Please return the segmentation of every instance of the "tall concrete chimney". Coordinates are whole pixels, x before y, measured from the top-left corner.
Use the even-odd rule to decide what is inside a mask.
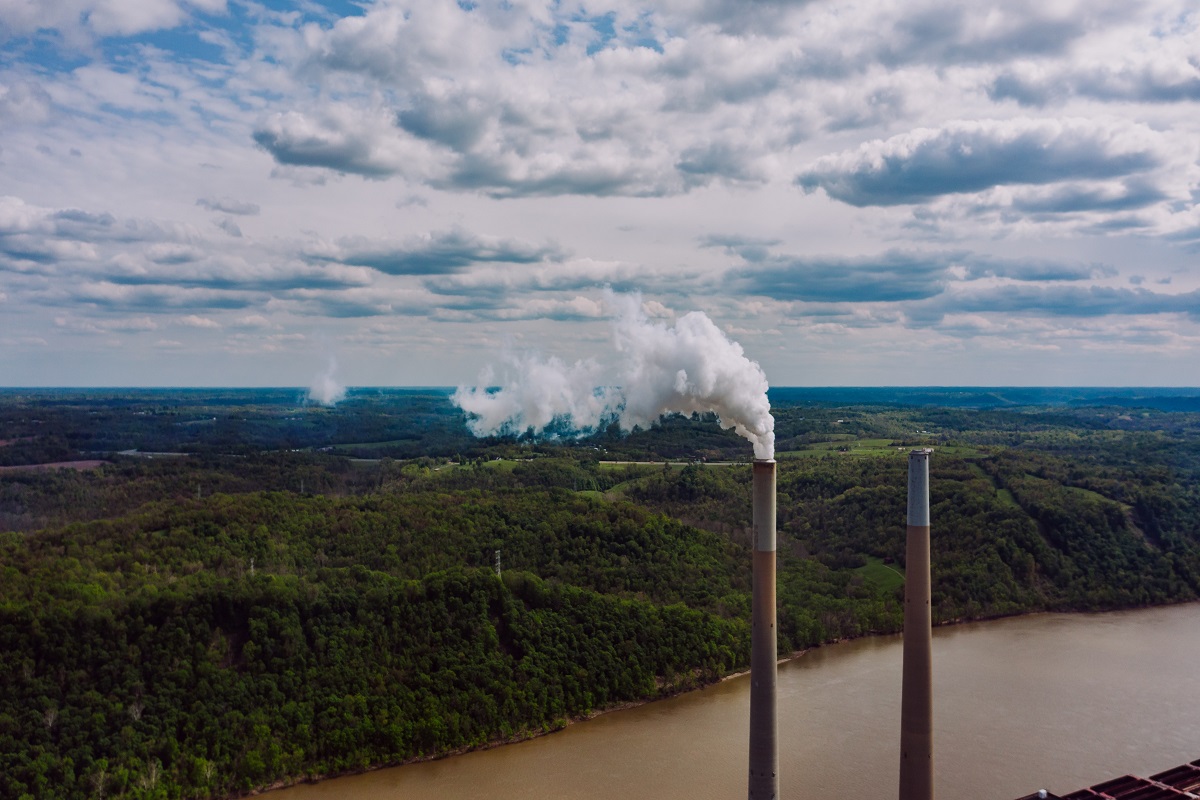
[[[933,796],[931,626],[929,482],[929,459],[932,449],[910,451],[908,462],[908,487],[902,695],[901,726],[901,752],[899,800],[932,800]]]
[[[748,800],[777,800],[779,787],[776,700],[777,654],[776,603],[776,463],[773,459],[757,460],[753,462],[752,500],[753,504],[753,573],[749,767]]]

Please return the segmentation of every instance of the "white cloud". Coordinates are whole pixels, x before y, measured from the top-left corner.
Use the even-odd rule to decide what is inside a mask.
[[[176,320],[176,324],[182,325],[187,327],[207,329],[218,329],[222,326],[217,322],[209,318],[196,315],[186,315]]]
[[[48,120],[51,110],[51,99],[36,81],[21,79],[16,79],[6,83],[0,83],[0,124],[7,126],[11,125],[44,123]]]
[[[358,109],[344,105],[331,105],[321,109],[320,114],[310,116],[298,111],[276,112],[262,121],[254,132],[255,141],[283,165],[316,166],[373,178],[380,178],[402,173],[420,178],[438,158],[428,146],[418,140],[401,136],[394,126],[392,117],[384,108]]]
[[[1056,331],[1071,331],[1059,353],[1083,358],[1113,340],[1172,383],[1180,379],[1179,354],[1193,345],[1200,222],[1200,124],[1195,115],[1200,15],[1183,0],[1018,0],[1008,3],[672,0],[657,2],[369,0],[344,19],[327,4],[297,4],[283,11],[216,0],[67,0],[51,4],[14,0],[0,4],[8,57],[0,67],[0,277],[6,321],[58,348],[88,339],[121,345],[96,356],[126,382],[147,381],[137,360],[168,330],[203,370],[302,386],[312,375],[246,366],[265,351],[290,352],[307,336],[355,344],[338,358],[349,374],[370,374],[373,355],[412,353],[406,380],[456,382],[473,373],[496,342],[548,340],[568,364],[603,338],[594,317],[601,287],[644,290],[652,317],[702,308],[719,326],[776,355],[762,359],[773,381],[885,381],[898,350],[926,353],[929,382],[975,375],[967,358],[1030,359],[1036,374],[1058,377],[1037,355]]]
[[[795,182],[809,192],[821,188],[833,198],[858,206],[916,203],[944,195],[980,192],[1000,185],[1041,185],[1079,179],[1092,180],[1143,174],[1169,162],[1170,156],[1167,140],[1146,126],[1077,119],[1018,119],[1004,120],[952,121],[937,129],[922,128],[884,140],[867,141],[854,150],[823,156],[801,171]]]
[[[211,14],[220,14],[226,11],[226,0],[93,0],[58,0],[48,3],[37,0],[6,0],[0,7],[0,22],[12,36],[30,36],[46,30],[57,31],[69,45],[81,46],[94,37],[127,36],[176,27],[185,22],[195,10]]]
[[[260,214],[260,208],[258,204],[227,197],[214,198],[210,197],[203,197],[196,200],[197,205],[212,211],[216,211],[241,216],[251,216]]]
[[[256,328],[258,329],[270,327],[271,323],[266,317],[260,314],[244,315],[237,319],[235,323],[238,327],[245,328]]]

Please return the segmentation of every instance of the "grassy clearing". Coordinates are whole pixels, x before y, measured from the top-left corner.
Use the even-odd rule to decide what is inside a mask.
[[[860,439],[840,438],[835,441],[814,443],[801,449],[781,452],[776,454],[776,458],[797,458],[816,457],[828,455],[837,455],[863,457],[868,456],[894,456],[905,451],[905,448],[897,448],[891,439]]]
[[[1014,508],[1020,508],[1019,504],[1010,490],[1002,488],[997,490],[997,496],[1002,505]]]
[[[642,474],[650,474],[656,470],[661,470],[664,462],[658,461],[635,462],[631,461],[600,461],[597,468],[601,471],[615,471],[624,470],[634,467],[643,467]],[[681,468],[686,466],[686,462],[669,462],[671,466]]]
[[[624,481],[613,486],[608,489],[606,493],[617,495],[623,495],[627,494],[629,490],[638,485],[644,483],[646,477],[641,477]]]
[[[995,494],[1000,504],[1005,507],[1020,509],[1020,507],[1011,491],[1005,488],[995,487]],[[974,475],[994,485],[995,481],[980,465],[973,463],[968,465]]]
[[[867,564],[854,570],[857,574],[862,575],[865,581],[883,591],[891,592],[904,584],[904,576],[898,569],[891,565],[885,564],[877,558],[869,558]]]
[[[1132,512],[1133,506],[1129,504],[1118,502],[1099,493],[1081,487],[1063,486],[1064,490],[1081,498],[1085,498],[1089,501],[1102,504],[1115,504],[1122,508],[1125,512]]]
[[[1063,488],[1066,492],[1095,501],[1103,503],[1109,503],[1114,502],[1103,495],[1093,491],[1084,488],[1064,485]]]
[[[974,447],[955,445],[934,446],[935,453],[941,453],[958,456],[964,458],[976,458],[988,455],[979,449]]]
[[[341,444],[335,444],[330,446],[333,452],[338,452],[357,450],[373,450],[412,444],[412,439],[402,439],[377,442],[372,442]]]
[[[917,446],[897,445],[895,440],[877,438],[855,439],[851,437],[839,437],[834,440],[809,444],[800,449],[780,452],[776,454],[776,458],[800,458],[829,455],[870,456],[905,455]],[[979,458],[988,454],[976,447],[958,445],[931,445],[936,453],[965,458]]]

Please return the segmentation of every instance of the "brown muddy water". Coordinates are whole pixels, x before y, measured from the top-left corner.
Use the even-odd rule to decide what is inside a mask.
[[[943,628],[934,631],[935,792],[947,800],[1010,800],[1043,787],[1061,794],[1127,773],[1148,775],[1200,757],[1200,603],[1183,606],[1106,614],[1044,614]],[[269,800],[522,800],[533,797],[581,800],[725,800],[746,796],[749,682],[745,676],[678,697],[604,715],[534,740],[436,761],[386,769],[268,793]],[[779,667],[780,797],[895,800],[898,779],[901,640],[896,636],[863,639],[820,648]]]

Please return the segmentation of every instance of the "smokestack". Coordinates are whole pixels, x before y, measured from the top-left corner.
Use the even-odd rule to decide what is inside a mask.
[[[778,796],[778,757],[776,703],[777,653],[776,611],[776,462],[772,459],[756,459],[753,463],[752,501],[753,505],[753,576],[749,767],[748,800],[776,800]]]
[[[929,459],[932,449],[910,451],[908,462],[908,489],[902,695],[899,800],[933,800],[931,625],[929,484]]]

